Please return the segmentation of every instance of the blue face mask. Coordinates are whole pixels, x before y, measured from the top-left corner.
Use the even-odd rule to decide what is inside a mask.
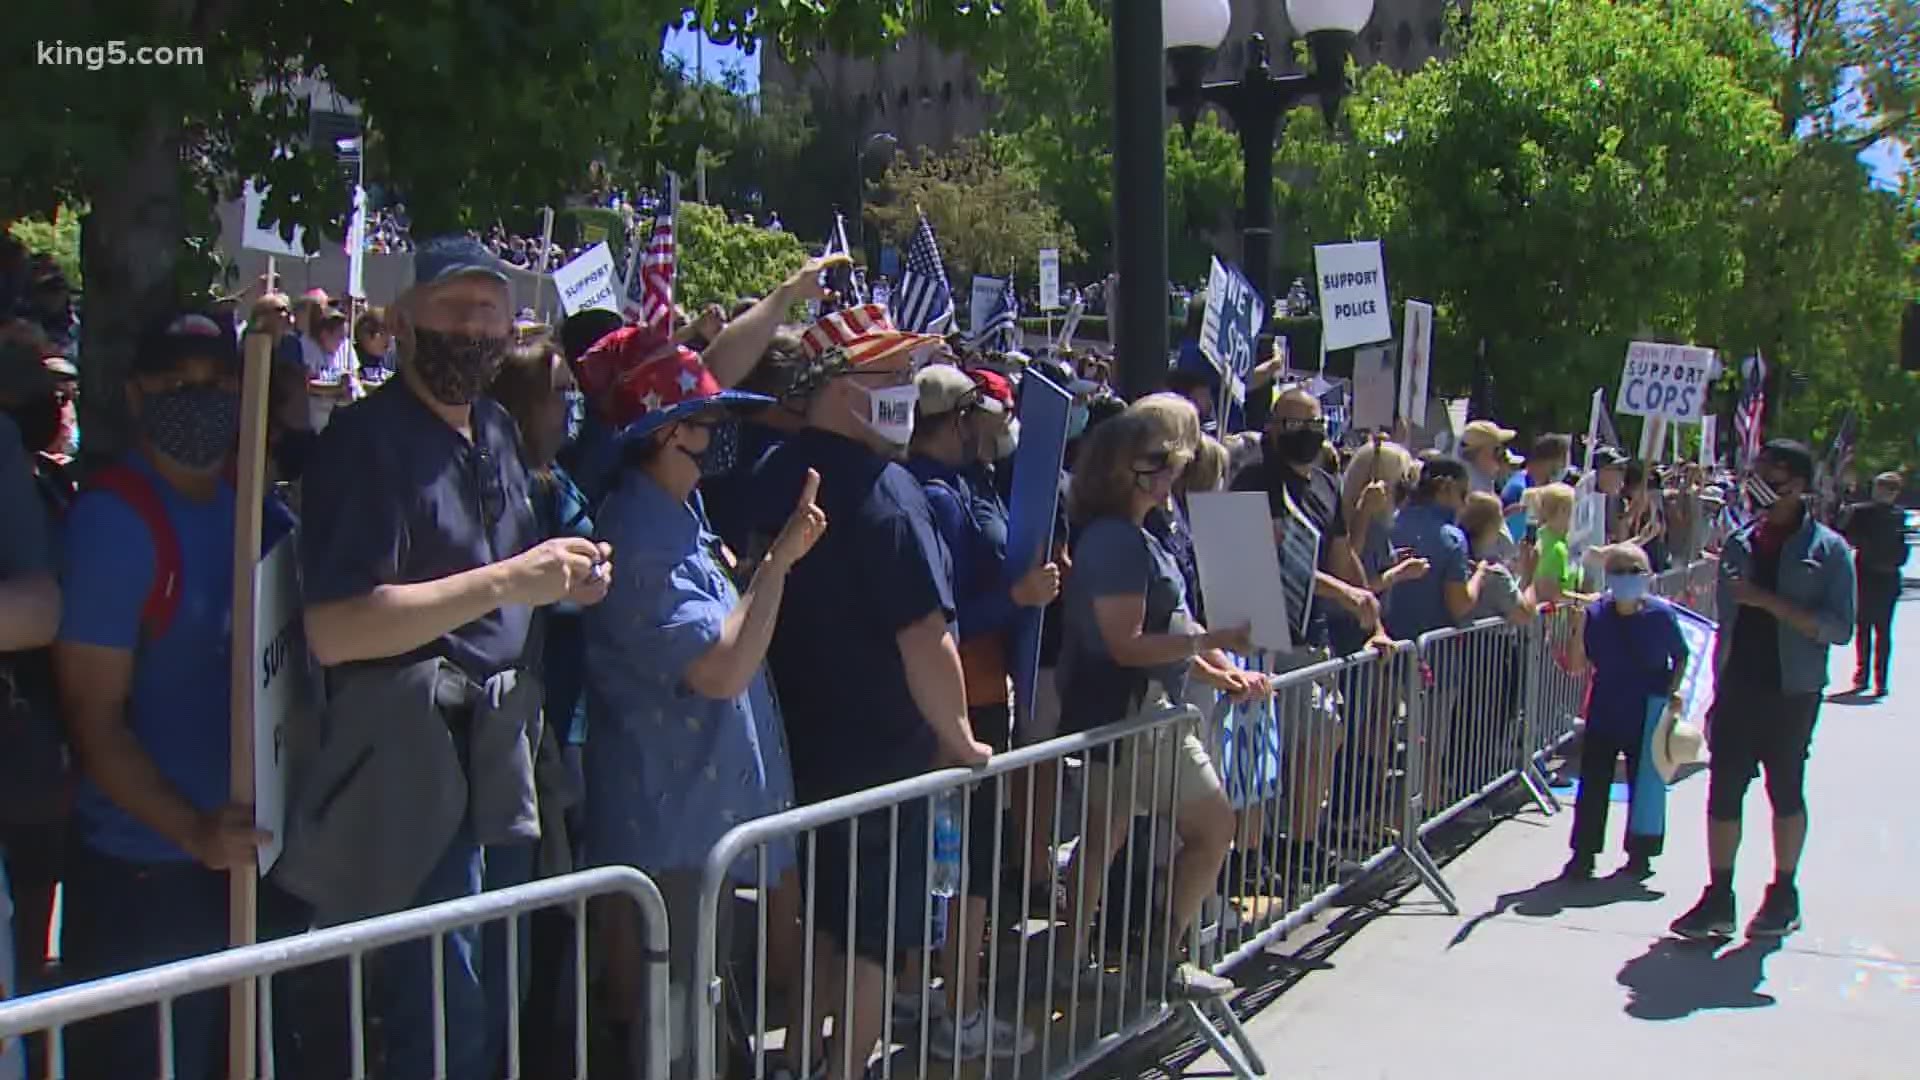
[[[1616,601],[1641,602],[1648,594],[1651,583],[1650,575],[1642,573],[1618,574],[1611,573],[1606,576],[1607,588]]]

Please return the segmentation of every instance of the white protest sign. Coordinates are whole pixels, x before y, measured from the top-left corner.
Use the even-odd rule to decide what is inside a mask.
[[[1392,428],[1395,406],[1394,361],[1391,348],[1386,345],[1356,349],[1353,382],[1353,411],[1350,425],[1356,430]]]
[[[1285,590],[1285,610],[1289,615],[1290,626],[1296,628],[1302,638],[1306,636],[1311,614],[1321,537],[1320,531],[1300,509],[1290,493],[1283,489],[1286,518],[1272,523],[1278,535],[1282,582]]]
[[[364,273],[366,238],[366,215],[365,208],[366,194],[364,188],[356,186],[353,209],[346,243],[349,265],[347,293],[354,299],[365,300]]]
[[[1708,412],[1702,417],[1701,446],[1697,459],[1701,463],[1708,466],[1717,465],[1717,415]]]
[[[1045,311],[1058,310],[1061,306],[1060,302],[1059,253],[1057,249],[1042,249],[1039,253],[1039,274],[1040,308]]]
[[[609,246],[604,242],[596,244],[581,255],[553,272],[553,279],[559,291],[562,306],[566,315],[570,316],[586,310],[601,309],[619,313],[619,284]]]
[[[976,335],[991,317],[1004,294],[1006,286],[1006,280],[982,275],[976,275],[971,279],[970,328]]]
[[[1574,513],[1567,538],[1571,556],[1577,560],[1585,552],[1606,543],[1607,496],[1595,489],[1592,472],[1583,475],[1576,489],[1576,500]]]
[[[1657,461],[1667,445],[1667,418],[1663,415],[1656,414],[1644,417],[1637,456],[1640,461],[1650,463]]]
[[[1715,361],[1714,350],[1691,346],[1635,341],[1630,343],[1615,408],[1621,413],[1645,417],[1662,416],[1679,423],[1698,423],[1703,415]]]
[[[288,774],[287,745],[298,727],[318,711],[320,684],[305,640],[295,541],[292,534],[282,539],[254,568],[255,614],[253,633],[254,802],[256,827],[272,834],[272,840],[260,850],[259,871],[265,876],[279,856],[284,843]]]
[[[1190,522],[1208,623],[1216,628],[1250,627],[1253,646],[1262,650],[1284,652],[1292,649],[1292,636],[1288,625],[1286,592],[1280,570],[1278,550],[1271,541],[1273,526],[1266,494],[1259,492],[1198,492],[1189,496]]]
[[[1392,334],[1381,249],[1378,240],[1351,243],[1315,246],[1314,251],[1319,288],[1323,347],[1331,351],[1387,340]]]
[[[276,229],[277,220],[262,221],[266,189],[257,188],[249,180],[243,190],[243,215],[242,246],[246,249],[303,259],[308,255],[304,245],[304,231],[296,226],[291,240],[284,239]]]
[[[1402,329],[1402,344],[1397,415],[1412,424],[1419,424],[1425,416],[1431,366],[1432,306],[1424,302],[1409,299],[1405,304]]]

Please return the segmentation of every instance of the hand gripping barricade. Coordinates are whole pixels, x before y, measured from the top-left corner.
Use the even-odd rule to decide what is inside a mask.
[[[1180,955],[1166,902],[1173,848],[1180,829],[1182,771],[1173,766],[1187,731],[1196,732],[1213,760],[1236,817],[1234,850],[1185,942],[1192,964],[1224,974],[1329,907],[1344,884],[1405,859],[1420,880],[1458,910],[1418,839],[1407,779],[1421,770],[1414,645],[1404,642],[1394,650],[1329,660],[1278,677],[1271,702],[1162,710],[1096,731],[1062,737],[997,757],[980,771],[948,769],[748,822],[725,835],[708,858],[690,984],[707,989],[687,1031],[701,1078],[812,1075],[824,1052],[841,1076],[860,1076],[870,1052],[837,1035],[848,1026],[861,1032],[855,993],[867,994],[854,955],[864,956],[887,1009],[873,1020],[881,1053],[871,1076],[925,1075],[930,1058],[959,1060],[983,1049],[962,1046],[962,1025],[935,1023],[948,986],[974,984],[986,1019],[982,1077],[1079,1073],[1136,1035],[1171,1019],[1186,1022],[1243,1077],[1265,1071],[1225,1000],[1195,1000],[1170,993],[1165,971]],[[934,877],[938,804],[963,791],[957,808],[958,878],[945,926],[969,894],[986,907],[986,934],[970,928],[949,970],[930,957],[942,942],[915,893]],[[1127,821],[1124,843],[1105,869],[1072,856],[1087,835]],[[794,845],[797,881],[768,872],[782,843]],[[820,951],[828,942],[872,941],[828,960]],[[817,1040],[828,1013],[837,1034]]]
[[[153,1008],[157,1026],[161,1080],[175,1077],[172,1042],[174,1002],[190,994],[250,984],[258,994],[261,1056],[257,1070],[232,1069],[231,1076],[272,1080],[276,1073],[272,982],[275,976],[345,958],[347,962],[348,1069],[353,1080],[369,1076],[363,988],[368,953],[405,942],[431,939],[434,971],[442,970],[444,934],[458,928],[496,922],[517,925],[520,916],[545,908],[567,909],[575,922],[571,959],[575,1075],[586,1078],[588,1055],[586,912],[589,899],[623,897],[638,905],[644,943],[649,1007],[645,1070],[646,1080],[666,1080],[668,1040],[666,1004],[668,939],[666,907],[652,880],[632,868],[609,867],[577,872],[150,968],[0,1003],[0,1044],[38,1032],[46,1033],[47,1061],[35,1073],[59,1080],[66,1075],[63,1030],[85,1020],[136,1008]],[[523,1075],[519,1029],[520,933],[505,933],[507,977],[506,1075],[513,1079]],[[443,979],[433,981],[435,1075],[446,1075],[447,1037]]]

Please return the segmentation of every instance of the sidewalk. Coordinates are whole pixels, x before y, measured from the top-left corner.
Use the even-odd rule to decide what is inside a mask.
[[[1665,927],[1694,901],[1704,883],[1705,772],[1684,780],[1670,792],[1668,850],[1645,885],[1607,877],[1576,888],[1551,882],[1566,858],[1571,809],[1551,819],[1531,807],[1501,822],[1443,868],[1463,907],[1455,919],[1423,891],[1395,892],[1375,907],[1351,909],[1281,945],[1295,957],[1241,970],[1239,1009],[1274,1078],[1464,1080],[1537,1075],[1562,1080],[1616,1080],[1652,1067],[1653,1075],[1758,1078],[1892,1078],[1920,1076],[1920,831],[1909,783],[1920,745],[1920,606],[1909,602],[1897,614],[1894,694],[1884,702],[1827,704],[1822,711],[1809,770],[1810,841],[1800,877],[1807,927],[1778,947],[1736,943],[1717,951],[1668,939]],[[1765,799],[1758,782],[1750,792],[1737,887],[1743,925],[1772,874]],[[1224,1076],[1221,1060],[1184,1047],[1164,1063],[1128,1062],[1127,1076],[1183,1066],[1187,1076]],[[1852,674],[1852,649],[1835,650],[1830,670],[1838,683]],[[1608,843],[1617,845],[1624,805],[1615,804]],[[1600,863],[1603,875],[1621,858],[1611,850]]]

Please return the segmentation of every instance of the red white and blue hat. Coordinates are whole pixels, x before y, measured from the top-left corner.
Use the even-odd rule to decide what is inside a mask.
[[[581,357],[578,366],[578,381],[596,417],[617,431],[620,442],[644,438],[673,423],[707,410],[755,408],[775,403],[771,397],[722,388],[697,354],[671,340],[656,329],[629,325],[604,336]]]
[[[823,315],[802,334],[802,347],[809,362],[833,370],[843,367],[857,367],[943,343],[944,339],[938,336],[905,332],[895,328],[884,305],[867,304],[848,307]]]

